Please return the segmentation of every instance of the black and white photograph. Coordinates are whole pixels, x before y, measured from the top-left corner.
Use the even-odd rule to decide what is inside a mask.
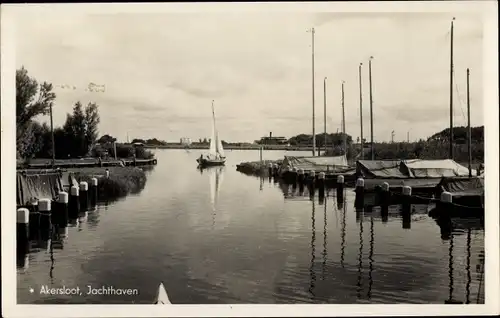
[[[2,295],[4,317],[149,316],[325,316],[369,314],[416,314],[499,314],[498,103],[498,5],[493,1],[230,3],[91,3],[1,4],[2,135]]]

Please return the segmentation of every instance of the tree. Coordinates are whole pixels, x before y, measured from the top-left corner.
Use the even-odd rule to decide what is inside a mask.
[[[106,134],[102,136],[97,140],[98,143],[103,144],[112,143],[116,141],[117,139],[107,134]]]
[[[18,149],[19,156],[23,158],[31,158],[39,151],[41,146],[40,141],[42,126],[32,120],[39,115],[43,115],[48,113],[56,96],[52,91],[52,85],[45,82],[39,85],[37,81],[29,76],[26,69],[23,67],[16,71],[16,145]],[[38,132],[37,136],[33,135]]]
[[[87,152],[89,151],[91,146],[96,143],[97,138],[98,134],[98,126],[100,122],[100,117],[98,111],[98,105],[95,103],[89,103],[85,109],[85,141],[87,148]]]
[[[23,126],[40,114],[44,115],[48,113],[56,97],[55,93],[52,90],[52,84],[45,82],[39,85],[36,79],[30,77],[27,70],[23,67],[16,71],[16,122],[18,126]]]

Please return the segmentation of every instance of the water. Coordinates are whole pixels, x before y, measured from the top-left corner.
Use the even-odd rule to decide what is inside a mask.
[[[312,202],[308,197],[284,199],[284,193],[277,184],[238,173],[235,166],[241,161],[258,160],[259,151],[227,151],[228,163],[222,171],[212,169],[199,172],[195,160],[200,155],[200,151],[170,150],[157,150],[158,165],[148,173],[148,181],[143,191],[89,213],[68,230],[68,236],[64,242],[56,242],[29,254],[29,267],[17,271],[17,303],[146,303],[153,303],[160,280],[164,282],[172,302],[180,304],[211,303],[387,303],[443,303],[448,299],[484,303],[484,279],[481,273],[484,254],[484,233],[475,225],[462,222],[460,230],[454,230],[453,240],[443,241],[437,223],[427,216],[427,207],[415,207],[410,229],[404,229],[396,207],[392,207],[388,221],[382,222],[378,210],[358,214],[353,210],[354,194],[349,188],[346,193],[346,209],[338,209],[331,191],[325,204],[319,205],[317,196]],[[104,286],[135,289],[136,295],[86,295],[87,285],[97,288]],[[39,289],[44,285],[51,287],[80,287],[84,295],[42,295]],[[281,158],[284,152],[264,152],[264,159]],[[216,183],[219,190],[213,191]]]

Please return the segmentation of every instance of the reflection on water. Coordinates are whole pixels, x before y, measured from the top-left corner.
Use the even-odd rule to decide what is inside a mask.
[[[225,167],[197,170],[192,166],[199,153],[167,150],[157,150],[158,166],[149,173],[146,186],[140,193],[116,202],[103,202],[96,210],[83,213],[72,219],[68,227],[42,232],[31,243],[29,255],[18,255],[17,294],[19,303],[152,303],[159,280],[164,281],[172,301],[179,304],[214,303],[440,303],[447,302],[484,303],[484,231],[481,222],[454,220],[434,220],[427,216],[427,206],[413,206],[411,215],[402,215],[400,206],[390,206],[386,214],[377,206],[358,211],[352,209],[354,198],[353,189],[346,189],[343,201],[337,202],[334,190],[321,195],[316,191],[292,185],[285,187],[270,180],[266,187],[264,178],[250,177],[235,171],[235,164],[248,159],[252,152],[232,152]],[[89,297],[50,295],[29,292],[29,287],[38,288],[44,284],[50,287],[96,285],[109,285],[119,288],[138,288],[139,294],[134,296],[108,295]]]

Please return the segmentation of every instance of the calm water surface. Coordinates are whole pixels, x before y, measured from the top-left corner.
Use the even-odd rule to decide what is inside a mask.
[[[68,229],[67,239],[30,252],[28,268],[18,268],[17,279],[18,303],[152,303],[160,280],[164,282],[172,302],[180,304],[211,303],[441,303],[450,299],[471,303],[484,302],[484,278],[482,272],[482,261],[484,253],[484,233],[474,222],[460,223],[451,240],[441,241],[440,227],[427,214],[427,206],[417,206],[412,216],[411,228],[404,228],[396,206],[391,208],[389,221],[382,222],[377,211],[357,213],[353,210],[354,193],[347,189],[345,208],[339,208],[331,191],[322,205],[317,198],[284,196],[284,192],[292,192],[270,181],[244,175],[236,171],[236,163],[259,159],[258,151],[228,151],[226,168],[197,171],[195,159],[200,155],[200,151],[170,150],[157,150],[158,165],[148,173],[148,182],[142,192],[88,213]],[[86,285],[137,289],[137,295],[41,295],[40,288],[44,285],[51,287],[79,287],[86,292]],[[284,151],[264,153],[265,159],[283,158]]]

